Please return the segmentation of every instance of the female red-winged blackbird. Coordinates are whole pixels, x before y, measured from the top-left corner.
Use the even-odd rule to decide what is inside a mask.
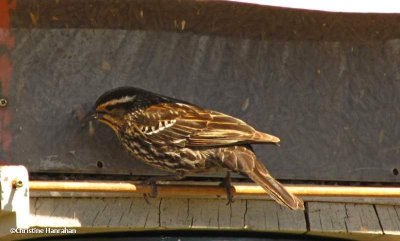
[[[263,143],[279,143],[279,138],[256,130],[241,120],[219,112],[204,109],[183,101],[152,93],[141,89],[130,87],[122,87],[105,92],[95,103],[94,117],[106,124],[113,129],[124,146],[132,155],[152,166],[174,173],[175,179],[180,179],[189,173],[207,172],[213,169],[223,168],[228,170],[226,181],[228,198],[230,202],[232,197],[229,179],[229,171],[234,171],[246,175],[261,186],[279,203],[292,209],[304,209],[303,201],[292,194],[282,185],[271,176],[265,167],[257,158],[251,148],[250,144]]]

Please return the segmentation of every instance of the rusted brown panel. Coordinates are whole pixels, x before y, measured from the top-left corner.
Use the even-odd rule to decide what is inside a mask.
[[[361,42],[367,40],[386,40],[399,36],[398,29],[399,16],[395,14],[330,13],[315,11],[300,10],[261,6],[252,4],[246,4],[227,1],[207,1],[177,0],[168,1],[156,0],[67,0],[30,0],[26,1],[18,1],[18,7],[14,15],[12,25],[17,28],[100,28],[167,31],[184,32],[191,32],[201,34],[212,34],[261,39],[290,40],[328,40],[337,41],[341,40]]]

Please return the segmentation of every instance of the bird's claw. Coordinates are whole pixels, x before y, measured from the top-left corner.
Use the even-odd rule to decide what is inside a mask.
[[[148,197],[153,198],[157,198],[158,196],[158,191],[156,181],[154,180],[149,179],[149,180],[142,181],[144,185],[150,185],[151,187],[151,191],[150,193],[146,193],[143,195],[146,202],[146,203],[150,204]]]
[[[233,191],[233,187],[231,183],[230,172],[227,172],[227,174],[223,181],[220,184],[220,186],[224,187],[226,191],[227,199],[228,200],[226,204],[226,205],[230,205],[230,204],[234,203],[233,197],[234,197]]]
[[[231,189],[230,187],[228,192],[228,188],[227,191],[227,198],[228,200],[226,204],[227,206],[233,203],[234,203],[233,196],[233,194]]]

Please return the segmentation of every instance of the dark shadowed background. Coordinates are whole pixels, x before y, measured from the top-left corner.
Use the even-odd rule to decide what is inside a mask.
[[[94,125],[95,133],[92,137],[86,127],[82,128],[73,111],[77,105],[89,106],[105,91],[118,86],[130,85],[178,98],[239,117],[258,129],[279,136],[283,142],[280,147],[265,145],[255,147],[256,152],[275,176],[280,179],[400,182],[398,171],[400,167],[400,16],[396,15],[328,13],[285,9],[225,2],[164,1],[42,0],[17,0],[16,10],[12,12],[11,25],[16,44],[11,53],[14,69],[8,108],[12,114],[12,144],[10,150],[0,150],[0,156],[12,163],[27,165],[30,171],[133,174],[157,174],[161,173],[131,158],[123,149],[110,129],[102,125]]]

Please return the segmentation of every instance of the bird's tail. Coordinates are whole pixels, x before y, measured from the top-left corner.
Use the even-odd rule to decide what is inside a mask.
[[[251,179],[261,186],[280,204],[286,206],[291,209],[304,209],[304,205],[303,201],[296,196],[291,193],[279,182],[271,176],[263,165],[260,161],[256,160],[255,162],[255,166],[254,170],[246,173]]]
[[[280,204],[294,210],[299,209],[304,209],[304,204],[302,200],[290,192],[280,183],[271,176],[268,171],[262,163],[258,160],[253,152],[245,147],[237,147],[224,148],[222,157],[223,165],[232,170],[238,172],[245,174],[251,178],[255,182],[261,186],[265,190],[266,190],[271,197]]]

